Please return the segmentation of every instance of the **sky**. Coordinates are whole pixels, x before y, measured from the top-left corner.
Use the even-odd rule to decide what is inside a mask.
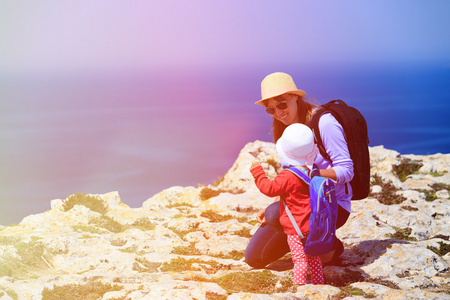
[[[10,75],[31,72],[51,72],[118,71],[139,68],[158,70],[168,70],[197,67],[220,67],[234,65],[250,66],[271,63],[355,63],[363,62],[384,63],[404,61],[445,61],[449,64],[450,40],[448,33],[450,26],[450,2],[444,0],[424,1],[420,0],[374,1],[351,0],[314,2],[297,0],[275,1],[260,0],[244,1],[216,1],[202,0],[180,1],[171,0],[131,1],[103,0],[93,1],[43,0],[39,1],[0,0],[0,72]]]

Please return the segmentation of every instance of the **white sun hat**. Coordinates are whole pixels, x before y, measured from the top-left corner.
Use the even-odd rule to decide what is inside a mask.
[[[284,166],[305,166],[303,165],[311,166],[318,152],[317,146],[314,143],[314,138],[312,130],[307,126],[296,122],[295,124],[289,125],[284,131],[282,135],[277,141],[276,146],[277,151],[281,158],[281,164]]]

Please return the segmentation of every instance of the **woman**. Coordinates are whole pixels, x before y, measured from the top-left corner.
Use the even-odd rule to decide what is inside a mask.
[[[347,220],[351,211],[351,205],[352,191],[349,183],[353,177],[353,165],[344,136],[342,127],[329,112],[321,116],[319,120],[319,128],[321,137],[327,153],[333,161],[333,165],[319,153],[314,162],[320,169],[311,171],[318,175],[333,179],[336,183],[336,194],[338,201],[338,216],[336,228],[343,226]],[[287,126],[296,123],[301,123],[309,126],[312,116],[318,107],[304,100],[305,92],[297,88],[291,76],[285,73],[276,72],[269,75],[261,82],[261,91],[262,99],[255,103],[265,106],[265,111],[273,116],[273,137],[274,143],[278,140]],[[262,268],[289,252],[289,246],[282,227],[279,222],[279,198],[276,201],[258,213],[257,218],[261,225],[250,240],[245,252],[245,260],[251,267]],[[344,250],[342,242],[336,238],[335,246],[329,255],[322,257],[322,263],[329,263],[341,255]]]

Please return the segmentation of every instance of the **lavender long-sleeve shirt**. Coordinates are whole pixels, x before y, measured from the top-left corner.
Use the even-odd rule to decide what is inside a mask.
[[[336,187],[336,195],[340,206],[349,212],[351,212],[351,205],[352,191],[350,183],[354,175],[353,168],[353,162],[350,156],[342,127],[339,123],[330,113],[327,113],[322,115],[319,121],[319,129],[323,144],[328,154],[333,162],[333,165],[320,154],[318,154],[314,162],[317,164],[320,169],[326,169],[333,168],[337,176]]]

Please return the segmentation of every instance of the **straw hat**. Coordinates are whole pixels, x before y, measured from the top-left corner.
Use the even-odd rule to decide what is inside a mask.
[[[282,135],[277,141],[276,146],[277,151],[281,158],[281,164],[284,166],[305,166],[303,165],[311,166],[318,152],[318,148],[314,143],[314,136],[312,130],[306,125],[298,123],[295,123],[288,126],[284,131]]]
[[[264,101],[287,93],[291,94],[295,94],[300,96],[304,96],[307,94],[302,90],[298,90],[291,76],[285,73],[279,72],[275,72],[265,77],[261,83],[261,93],[262,99],[254,103],[257,104],[264,105]]]

